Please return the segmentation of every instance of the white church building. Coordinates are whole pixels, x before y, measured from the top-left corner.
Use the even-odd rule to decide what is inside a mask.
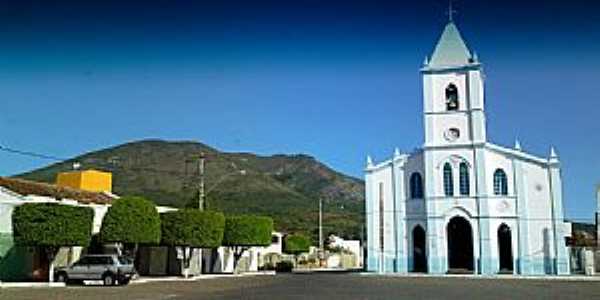
[[[430,59],[426,59],[422,68],[423,90],[424,146],[408,155],[397,150],[390,159],[376,163],[368,156],[365,173],[366,187],[367,254],[366,265],[368,271],[386,273],[424,272],[433,274],[466,273],[489,275],[501,273],[531,275],[555,274],[562,275],[569,274],[569,262],[564,229],[560,161],[553,148],[547,159],[523,152],[518,141],[512,149],[491,143],[487,140],[484,82],[482,66],[476,54],[469,50],[454,23],[450,21],[446,26]]]

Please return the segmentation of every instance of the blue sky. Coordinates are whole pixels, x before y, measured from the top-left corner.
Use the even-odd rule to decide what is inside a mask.
[[[0,143],[9,147],[67,157],[129,141],[147,138],[200,141],[226,151],[249,151],[267,155],[277,153],[308,153],[347,174],[361,177],[367,153],[377,160],[388,158],[396,147],[409,152],[423,143],[421,88],[419,69],[425,56],[430,54],[446,21],[446,1],[425,0],[415,4],[398,1],[220,1],[216,5],[203,1],[110,1],[81,3],[77,1],[23,1],[3,2],[0,6],[0,95],[2,106],[0,117]],[[592,220],[594,208],[594,185],[600,182],[599,96],[600,92],[600,24],[599,5],[583,1],[528,3],[521,1],[455,1],[457,23],[470,48],[477,52],[486,69],[488,135],[491,141],[511,147],[517,137],[525,150],[544,157],[554,144],[563,164],[567,217]],[[9,175],[46,165],[50,162],[0,152],[0,174]]]

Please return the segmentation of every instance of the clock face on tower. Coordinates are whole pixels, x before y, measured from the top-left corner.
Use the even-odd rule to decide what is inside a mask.
[[[444,137],[447,141],[452,142],[456,141],[460,136],[460,132],[459,129],[455,128],[448,128],[444,133]]]

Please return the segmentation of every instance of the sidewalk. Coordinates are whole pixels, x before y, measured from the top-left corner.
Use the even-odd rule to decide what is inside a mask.
[[[407,273],[403,274],[387,273],[365,272],[360,272],[360,276],[372,276],[395,277],[418,278],[460,278],[476,280],[527,280],[550,281],[554,280],[557,281],[600,281],[600,276],[569,275],[560,276],[554,275],[512,275],[508,274],[488,275],[460,274],[431,274]]]

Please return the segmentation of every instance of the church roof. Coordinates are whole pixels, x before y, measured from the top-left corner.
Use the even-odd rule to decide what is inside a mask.
[[[468,65],[471,63],[472,56],[463,39],[456,25],[451,21],[446,26],[436,46],[428,65],[429,68],[434,68],[457,67]]]

